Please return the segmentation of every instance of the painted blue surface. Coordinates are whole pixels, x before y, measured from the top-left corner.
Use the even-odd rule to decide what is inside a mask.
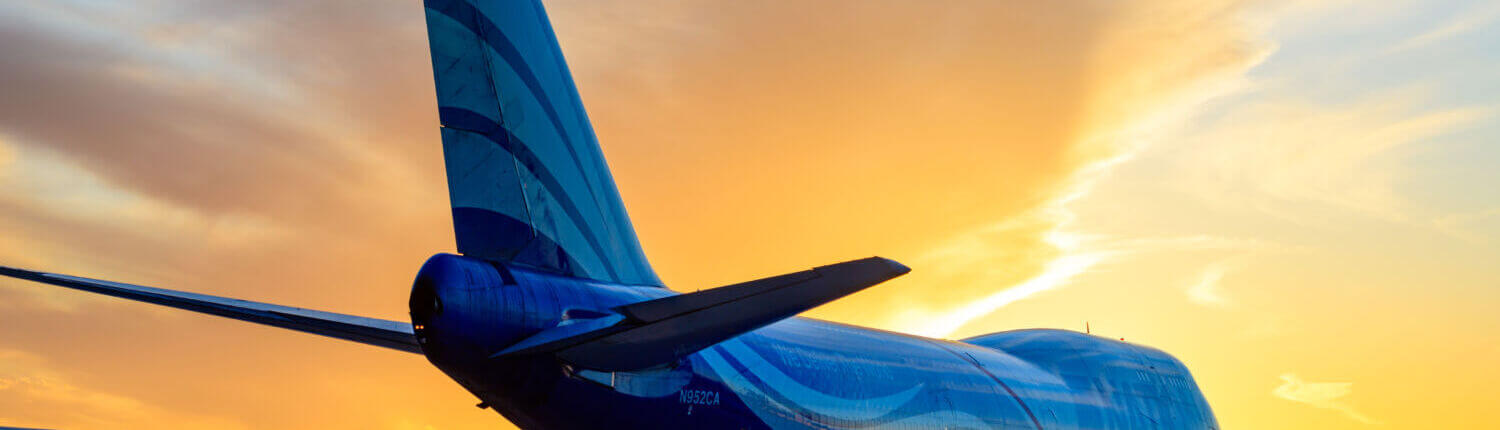
[[[562,315],[612,315],[613,307],[676,294],[666,289],[630,287],[572,278],[460,256],[438,254],[424,266],[414,285],[412,311],[419,341],[430,361],[497,411],[524,428],[562,429],[621,428],[1011,429],[1218,429],[1208,405],[1184,365],[1159,350],[1068,331],[1022,330],[987,335],[960,342],[925,338],[803,318],[787,319],[702,350],[672,365],[629,372],[599,372],[575,368],[551,355],[500,359],[489,357],[547,328],[580,322],[565,320]]]
[[[879,258],[860,260],[762,280],[622,309],[626,305],[679,295],[661,286],[642,253],[541,6],[533,0],[428,0],[426,4],[454,223],[460,255],[439,254],[429,259],[417,275],[409,302],[411,324],[0,266],[2,275],[421,354],[490,407],[527,429],[1218,429],[1213,414],[1187,369],[1179,361],[1156,349],[1060,330],[1021,330],[984,335],[958,343],[788,316],[907,272],[903,265]],[[650,347],[672,351],[660,359],[627,361],[617,367],[580,368],[583,359],[560,352],[529,347],[580,338],[609,344],[637,359]],[[714,337],[588,337],[624,322],[645,322],[631,330],[699,335],[718,330]],[[640,363],[670,363],[626,371],[599,370],[636,367]]]
[[[609,372],[575,367],[560,353],[514,353],[609,326],[626,319],[612,311],[620,306],[677,294],[662,286],[643,255],[543,9],[536,0],[427,0],[425,4],[458,250],[465,256],[437,255],[425,265],[414,284],[411,302],[415,336],[430,361],[497,411],[524,428],[565,429],[629,428],[1000,429],[1217,429],[1217,424],[1187,370],[1173,358],[1153,349],[1065,331],[1033,330],[998,333],[957,343],[792,317],[706,347],[672,344],[676,362],[647,369]]]
[[[426,12],[451,203],[458,250],[465,255],[577,277],[633,285],[662,286],[644,256],[546,16],[540,4],[533,1],[428,0]]]

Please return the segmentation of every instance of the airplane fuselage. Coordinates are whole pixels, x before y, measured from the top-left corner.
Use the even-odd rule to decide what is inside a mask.
[[[911,268],[877,255],[685,294],[669,291],[646,259],[543,7],[538,0],[424,0],[456,252],[431,257],[417,275],[410,299],[412,324],[218,296],[0,266],[0,275],[425,355],[429,361],[506,418],[526,429],[1218,429],[1213,414],[1187,369],[1173,357],[1155,349],[1062,330],[1016,330],[957,341],[924,338],[794,316],[910,272]]]
[[[677,294],[665,289],[610,285],[450,255],[438,255],[425,265],[413,289],[413,319],[428,359],[494,409],[524,428],[688,428],[741,429],[779,428],[1166,429],[1217,429],[1213,415],[1186,368],[1171,356],[1150,348],[1062,330],[1020,330],[983,336],[960,342],[925,338],[798,317],[775,323],[690,355],[674,364],[630,372],[600,372],[577,368],[548,355],[496,359],[491,355],[538,331],[607,313],[614,307]]]

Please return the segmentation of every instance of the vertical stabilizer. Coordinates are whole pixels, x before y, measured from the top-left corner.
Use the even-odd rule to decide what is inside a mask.
[[[644,257],[542,5],[535,0],[426,0],[425,7],[440,114],[445,159],[458,251],[466,255],[501,262],[518,263],[571,276],[632,285],[662,285]]]

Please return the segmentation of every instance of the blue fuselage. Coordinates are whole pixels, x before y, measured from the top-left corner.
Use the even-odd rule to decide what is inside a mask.
[[[575,368],[548,355],[500,359],[489,357],[531,334],[583,315],[603,313],[614,307],[675,294],[667,289],[620,286],[556,276],[457,256],[439,255],[428,261],[417,278],[412,297],[413,320],[428,359],[483,401],[521,427],[550,429],[653,428],[759,429],[763,428],[1134,429],[1218,429],[1212,413],[1186,368],[1179,361],[1155,349],[1062,330],[1022,330],[991,334],[959,342],[918,337],[803,318],[784,320],[692,354],[674,365],[629,372],[600,372]]]

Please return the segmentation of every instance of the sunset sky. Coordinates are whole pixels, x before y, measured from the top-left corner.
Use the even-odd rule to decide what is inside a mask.
[[[1500,124],[1500,4],[1492,1],[1210,0],[614,2],[574,0],[545,3],[648,257],[669,288],[691,291],[878,254],[905,263],[913,273],[810,312],[815,317],[946,339],[1035,326],[1075,329],[1161,348],[1189,365],[1225,429],[1485,429],[1500,418]],[[422,7],[419,1],[60,0],[0,3],[0,264],[404,321],[410,281],[427,255],[454,251]],[[14,280],[0,280],[0,425],[73,429],[458,429],[511,427],[419,356]]]

